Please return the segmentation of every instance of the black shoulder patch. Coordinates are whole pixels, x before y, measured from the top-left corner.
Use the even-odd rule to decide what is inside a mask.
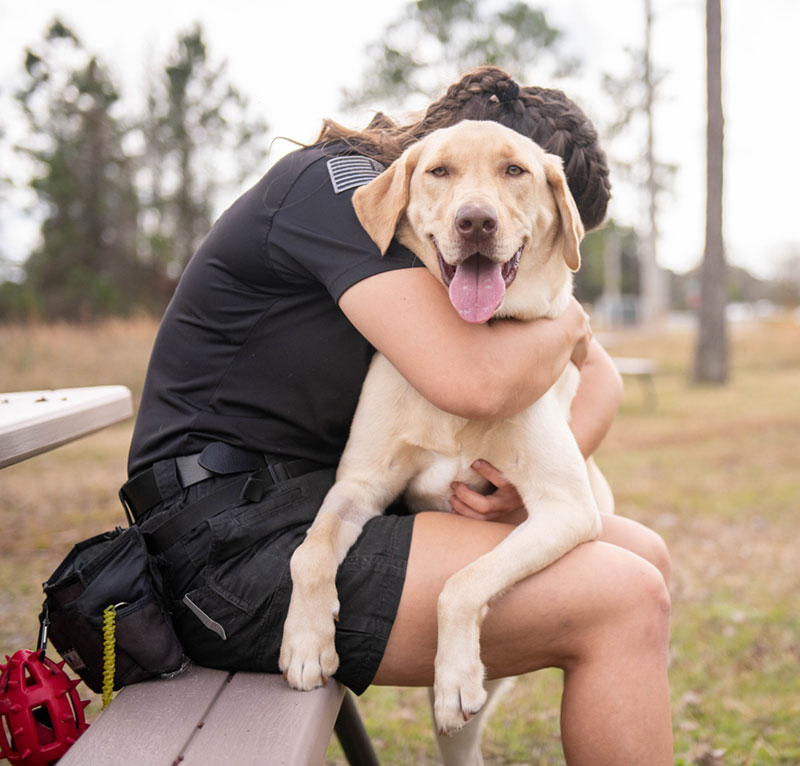
[[[327,165],[334,192],[338,194],[365,184],[377,177],[385,168],[378,162],[369,158],[361,156],[342,156],[329,159]]]

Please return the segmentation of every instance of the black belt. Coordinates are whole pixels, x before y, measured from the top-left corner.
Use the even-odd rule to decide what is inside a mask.
[[[243,499],[254,499],[257,492],[263,493],[265,487],[327,467],[312,460],[302,459],[279,462],[263,454],[232,447],[219,441],[208,445],[201,453],[173,458],[179,482],[184,489],[214,476],[238,473],[256,472],[249,484],[249,489],[245,491],[248,480],[243,479],[241,490]],[[131,523],[138,521],[145,513],[164,500],[156,480],[155,469],[151,467],[132,478],[120,488],[120,498]]]

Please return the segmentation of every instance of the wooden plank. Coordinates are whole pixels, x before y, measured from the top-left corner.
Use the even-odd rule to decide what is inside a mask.
[[[58,766],[171,766],[179,756],[230,677],[230,673],[191,665],[187,670],[171,678],[144,682],[123,688],[108,707],[60,760]]]
[[[133,413],[131,394],[126,386],[98,386],[94,387],[0,394],[0,468],[26,459],[125,419]]]
[[[198,730],[183,753],[182,766],[201,766],[221,764],[287,766],[321,766],[325,753],[344,694],[344,688],[334,681],[307,693],[290,689],[279,675],[237,672],[225,687],[206,716],[202,728]]]

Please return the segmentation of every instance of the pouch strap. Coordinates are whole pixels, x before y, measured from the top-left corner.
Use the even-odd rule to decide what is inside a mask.
[[[242,492],[250,479],[249,475],[229,482],[175,513],[170,513],[167,518],[151,528],[149,522],[144,525],[143,532],[149,548],[153,553],[160,553],[167,549],[182,536],[200,524],[230,507],[241,499]],[[158,516],[152,520],[157,522]]]

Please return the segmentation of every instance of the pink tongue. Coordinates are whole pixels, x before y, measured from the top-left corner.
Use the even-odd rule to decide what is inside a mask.
[[[502,265],[491,261],[476,253],[458,266],[449,288],[449,298],[459,314],[466,322],[481,323],[488,321],[504,297],[505,291],[505,284],[501,274]]]

